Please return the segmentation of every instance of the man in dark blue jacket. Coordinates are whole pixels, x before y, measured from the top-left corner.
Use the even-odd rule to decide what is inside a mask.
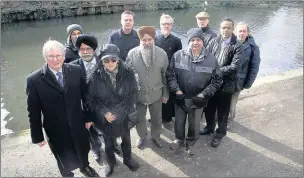
[[[140,42],[137,33],[133,28],[134,24],[134,13],[130,11],[124,11],[121,15],[121,22],[122,28],[116,30],[110,34],[108,42],[110,44],[115,44],[120,50],[119,58],[124,61],[125,61],[129,51],[133,48],[138,46]]]
[[[229,121],[234,120],[235,116],[236,105],[240,94],[241,90],[250,88],[254,82],[257,76],[259,70],[260,60],[260,53],[259,48],[256,44],[253,37],[249,34],[249,29],[248,24],[244,23],[245,22],[241,22],[236,25],[235,31],[236,37],[237,35],[238,40],[242,42],[244,50],[244,54],[242,59],[241,60],[241,64],[239,70],[237,74],[237,92],[234,93],[232,97],[229,118],[228,116]]]

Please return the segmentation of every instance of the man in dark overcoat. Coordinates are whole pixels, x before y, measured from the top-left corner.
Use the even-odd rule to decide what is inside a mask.
[[[42,68],[28,75],[26,79],[27,108],[30,126],[32,143],[37,144],[41,147],[48,143],[52,152],[56,158],[60,173],[63,176],[73,177],[74,175],[71,171],[80,167],[80,172],[87,177],[97,177],[98,175],[94,169],[89,166],[88,157],[88,153],[90,148],[89,143],[88,133],[87,129],[92,125],[91,121],[84,117],[81,101],[85,91],[85,80],[82,76],[80,67],[75,65],[68,64],[64,64],[64,46],[56,40],[48,40],[43,47],[43,56],[46,62]],[[42,132],[44,127],[45,134]]]

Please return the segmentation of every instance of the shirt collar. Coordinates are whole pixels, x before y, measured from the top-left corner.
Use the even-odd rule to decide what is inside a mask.
[[[56,76],[57,72],[58,71],[56,71],[52,69],[48,66],[48,67],[55,76]],[[61,68],[58,72],[61,72],[62,74],[62,66]]]
[[[231,40],[231,35],[228,39],[222,41],[224,42],[221,43],[228,45],[229,44]]]
[[[90,63],[91,63],[95,65],[96,64],[96,60],[95,55]],[[82,59],[82,60],[84,64],[85,67],[88,63],[88,62]]]

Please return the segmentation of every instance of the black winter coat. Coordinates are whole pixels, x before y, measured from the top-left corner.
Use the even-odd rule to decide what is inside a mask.
[[[118,72],[116,78],[116,88],[114,88],[111,82],[110,77],[106,73],[103,65],[101,61],[98,61],[97,65],[94,71],[90,77],[88,83],[88,91],[86,99],[88,108],[93,112],[95,116],[94,119],[95,127],[104,133],[104,134],[118,137],[128,133],[129,115],[135,111],[137,100],[137,93],[138,91],[137,84],[134,73],[132,69],[128,67],[122,62],[118,64]],[[116,120],[110,123],[104,117],[107,112],[110,112],[116,116]]]
[[[237,90],[237,72],[239,69],[243,55],[244,52],[242,44],[237,40],[235,35],[233,34],[232,34],[230,42],[227,48],[224,49],[222,53],[221,54],[222,42],[222,37],[220,36],[211,40],[209,44],[206,49],[213,54],[216,58],[220,66],[221,72],[222,70],[223,80],[222,91],[226,93],[235,93]]]
[[[42,127],[44,128],[50,148],[58,162],[59,162],[68,170],[73,170],[77,168],[83,167],[88,165],[88,153],[90,148],[88,131],[85,127],[85,122],[90,122],[84,116],[81,104],[81,100],[85,92],[85,81],[82,76],[80,67],[70,64],[63,64],[64,88],[61,88],[54,75],[46,65],[27,76],[26,95],[27,93],[27,107],[31,133],[32,143],[38,143],[43,142],[44,138]]]
[[[65,61],[63,62],[68,63],[69,63],[80,58],[80,57],[77,50],[73,49],[71,45],[67,45],[66,47],[65,54]]]

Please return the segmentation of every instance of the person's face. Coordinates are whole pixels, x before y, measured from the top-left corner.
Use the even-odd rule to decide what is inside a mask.
[[[49,67],[54,70],[57,71],[59,71],[61,68],[64,62],[64,58],[63,51],[58,48],[53,48],[55,49],[51,49],[50,51],[46,53],[45,58],[46,61],[48,66]]]
[[[82,34],[81,33],[79,30],[74,30],[70,35],[71,41],[75,43],[77,39],[78,36]]]
[[[102,60],[104,67],[108,70],[112,72],[113,71],[117,68],[118,63],[118,59],[110,57],[109,57],[107,58],[106,58]]]
[[[199,28],[203,28],[207,26],[209,23],[209,18],[202,17],[204,18],[197,18],[196,21],[197,19],[197,24]]]
[[[161,33],[164,35],[169,35],[171,33],[173,25],[170,18],[162,18],[161,22],[160,20],[160,25]]]
[[[123,14],[121,18],[121,24],[123,29],[126,30],[131,30],[133,27],[134,23],[134,19],[133,15],[127,14]]]
[[[154,39],[150,36],[147,34],[146,33],[140,41],[140,45],[144,47],[145,48],[152,48],[154,44]]]
[[[79,49],[79,55],[83,60],[88,62],[92,60],[94,54],[94,50],[89,46],[83,43],[82,43]]]
[[[236,35],[238,39],[239,40],[243,42],[245,41],[248,35],[248,30],[247,25],[238,25],[236,29]]]
[[[232,22],[228,21],[223,21],[220,25],[220,31],[223,39],[227,39],[232,36],[233,30],[233,26]]]
[[[193,39],[192,37],[189,43],[190,48],[191,46],[192,51],[197,51],[201,50],[203,46],[203,42],[201,38],[195,37]]]

